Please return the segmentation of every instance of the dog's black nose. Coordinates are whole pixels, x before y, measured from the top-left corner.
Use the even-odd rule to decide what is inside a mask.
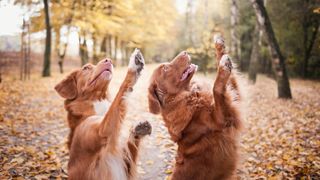
[[[110,59],[106,58],[104,61],[104,63],[111,63],[112,65],[112,61]]]
[[[188,55],[187,51],[183,51],[182,54],[184,55]]]

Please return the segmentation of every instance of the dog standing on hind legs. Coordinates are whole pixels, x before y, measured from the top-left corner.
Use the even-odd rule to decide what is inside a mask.
[[[238,138],[241,127],[241,118],[238,104],[241,99],[237,82],[235,76],[232,72],[232,65],[231,58],[225,53],[224,40],[220,37],[216,37],[215,42],[218,70],[213,89],[208,91],[207,88],[194,88],[195,84],[190,81],[197,69],[197,65],[191,64],[191,59],[187,52],[182,52],[169,63],[162,64],[154,70],[150,83],[148,91],[149,111],[155,114],[161,114],[172,140],[177,143],[178,147],[175,165],[172,176],[172,180],[214,180],[233,179],[235,174],[238,158]]]
[[[138,79],[144,66],[144,60],[140,51],[137,48],[130,57],[128,70],[124,80],[114,100],[111,103],[108,97],[108,89],[109,83],[112,77],[113,67],[111,60],[107,59],[102,60],[96,65],[88,64],[79,69],[72,72],[63,80],[54,87],[59,95],[65,98],[65,108],[68,113],[68,121],[70,130],[68,146],[70,151],[70,157],[68,165],[69,180],[96,180],[104,179],[117,180],[128,180],[135,179],[135,170],[140,141],[144,136],[151,133],[151,127],[148,121],[139,124],[130,130],[130,134],[127,143],[121,145],[119,140],[121,125],[126,115],[127,107],[126,99],[128,94],[133,90],[133,87]]]

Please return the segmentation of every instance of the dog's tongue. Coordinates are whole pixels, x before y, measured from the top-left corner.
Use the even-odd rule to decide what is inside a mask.
[[[181,80],[181,81],[185,81],[183,80],[187,79],[188,75],[193,72],[197,69],[197,65],[191,64],[185,71],[182,75]]]

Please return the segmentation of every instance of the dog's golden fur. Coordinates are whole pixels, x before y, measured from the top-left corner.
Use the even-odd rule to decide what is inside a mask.
[[[238,135],[241,128],[241,118],[238,106],[240,99],[240,94],[235,74],[231,72],[232,67],[232,63],[228,55],[225,54],[224,45],[224,40],[215,42],[218,70],[212,91],[207,91],[200,87],[190,81],[195,71],[194,65],[190,65],[190,57],[186,52],[182,52],[169,63],[162,64],[155,70],[151,78],[148,97],[149,103],[149,110],[156,114],[161,113],[164,121],[172,140],[178,144],[175,168],[171,178],[174,180],[191,180],[232,179],[234,176],[238,159]]]
[[[150,124],[146,122],[138,125],[135,129],[131,131],[128,141],[122,145],[118,142],[121,126],[127,110],[126,96],[131,91],[137,80],[144,65],[144,60],[139,50],[135,50],[131,57],[127,74],[113,102],[108,99],[107,91],[109,83],[111,79],[113,69],[111,60],[107,59],[100,61],[96,66],[89,64],[71,73],[63,80],[55,86],[56,91],[65,99],[65,108],[68,113],[68,121],[70,130],[68,146],[70,150],[70,159],[68,165],[69,180],[91,179],[135,179],[135,170],[140,140],[145,134],[150,134],[151,130]],[[101,109],[106,112],[99,114]],[[95,106],[103,106],[98,108]]]

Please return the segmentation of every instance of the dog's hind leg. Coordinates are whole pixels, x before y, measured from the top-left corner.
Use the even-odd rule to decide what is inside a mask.
[[[118,92],[109,109],[100,125],[99,130],[99,135],[102,139],[107,141],[109,148],[117,148],[118,139],[120,131],[120,126],[126,114],[127,107],[126,98],[127,94],[131,92],[144,66],[144,60],[142,54],[137,48],[133,53],[130,58],[128,69],[126,76]]]

